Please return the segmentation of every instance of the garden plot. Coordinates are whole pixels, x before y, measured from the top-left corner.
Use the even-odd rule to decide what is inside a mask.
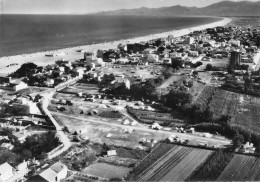
[[[119,178],[123,178],[131,169],[131,168],[124,167],[120,166],[121,167],[113,165],[104,163],[95,163],[83,170],[83,173],[93,176],[94,176],[105,179]]]
[[[97,94],[99,91],[99,89],[97,85],[95,84],[90,84],[80,83],[76,83],[72,85],[63,89],[60,91],[59,92],[63,93],[67,93],[76,94],[82,92],[80,93],[87,94]]]

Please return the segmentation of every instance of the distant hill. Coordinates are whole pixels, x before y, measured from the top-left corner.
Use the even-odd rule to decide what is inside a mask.
[[[192,7],[188,7],[180,6],[180,5],[168,7],[158,8],[146,8],[144,7],[136,9],[120,9],[120,10],[101,12],[97,14],[110,15],[143,15],[164,16],[180,16],[191,15],[204,16],[202,15],[211,16],[260,16],[260,1],[255,2],[243,1],[238,2],[228,1],[221,1],[223,2],[216,3],[202,8]]]

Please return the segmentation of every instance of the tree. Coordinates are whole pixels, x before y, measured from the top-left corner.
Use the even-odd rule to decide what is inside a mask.
[[[162,74],[166,79],[172,76],[174,72],[174,69],[171,67],[169,67],[163,71]]]
[[[207,72],[208,71],[212,71],[213,69],[213,68],[212,64],[207,64],[206,67]]]
[[[178,69],[182,67],[183,67],[184,61],[182,60],[172,60],[172,67],[176,69]]]
[[[156,88],[157,87],[154,79],[150,79],[146,81],[145,87],[143,87],[147,96],[151,96],[151,94],[155,92]]]
[[[199,61],[194,65],[197,67],[201,66],[202,65],[204,64],[200,61]]]
[[[189,88],[193,87],[193,81],[192,80],[188,82],[188,86]]]
[[[158,54],[159,53],[162,53],[165,49],[165,47],[161,46],[157,49]]]
[[[190,104],[192,99],[192,98],[191,94],[188,93],[184,91],[180,91],[172,90],[166,95],[166,104],[170,107],[175,108],[186,105],[186,104]]]
[[[229,115],[222,115],[216,122],[221,125],[224,126],[225,126],[230,122],[231,118],[231,116]]]
[[[232,141],[233,145],[233,149],[235,149],[239,147],[244,143],[244,139],[243,135],[239,134],[239,132],[236,132],[235,136],[234,136]]]
[[[14,74],[15,77],[20,77],[18,78],[23,77],[29,76],[27,77],[30,77],[34,72],[35,74],[35,71],[37,67],[37,65],[33,63],[29,62],[30,63],[26,63],[21,66]]]

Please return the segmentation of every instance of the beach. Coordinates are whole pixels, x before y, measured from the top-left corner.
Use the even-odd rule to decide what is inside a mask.
[[[63,59],[72,61],[83,58],[83,52],[87,51],[96,53],[98,49],[104,50],[117,48],[118,44],[137,43],[137,42],[146,41],[159,38],[166,37],[169,35],[173,35],[176,37],[182,36],[188,34],[193,31],[206,29],[207,28],[211,28],[219,26],[224,26],[230,23],[233,20],[229,18],[223,18],[222,20],[212,23],[184,29],[179,30],[175,30],[166,32],[139,37],[123,40],[116,40],[116,41],[97,44],[87,45],[68,48],[63,49],[40,52],[29,54],[25,54],[12,56],[2,57],[0,59],[0,73],[6,75],[13,72],[19,68],[23,64],[27,62],[32,62],[40,66],[44,66],[55,63],[58,59]],[[53,57],[44,56],[47,54],[57,55]],[[12,66],[6,67],[11,64],[17,64]],[[77,52],[77,50],[82,50],[82,52]]]

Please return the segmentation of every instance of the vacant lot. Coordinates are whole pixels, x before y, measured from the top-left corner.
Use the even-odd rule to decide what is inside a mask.
[[[83,170],[83,174],[84,173],[94,176],[106,179],[117,178],[122,178],[132,169],[125,167],[119,167],[114,165],[102,163],[96,163],[92,165]]]
[[[164,81],[162,85],[157,88],[161,88],[160,89],[166,88],[173,85],[180,85],[177,83],[181,83],[185,80],[189,78],[188,77],[187,75],[174,75],[172,76],[168,79]]]
[[[164,134],[153,132],[138,131],[134,131],[130,133],[126,131],[131,127],[123,126],[116,126],[111,123],[105,121],[107,123],[101,123],[97,121],[104,121],[102,120],[98,119],[88,118],[84,120],[54,114],[55,117],[58,121],[61,124],[68,127],[71,132],[76,131],[81,131],[81,136],[82,134],[83,138],[88,138],[90,141],[95,142],[102,144],[105,143],[109,145],[125,146],[126,147],[137,148],[140,146],[139,141],[143,138],[150,139],[148,140],[154,139],[159,140],[163,140],[170,136],[170,132],[169,134]],[[87,120],[91,121],[93,122],[87,122],[89,121]]]

